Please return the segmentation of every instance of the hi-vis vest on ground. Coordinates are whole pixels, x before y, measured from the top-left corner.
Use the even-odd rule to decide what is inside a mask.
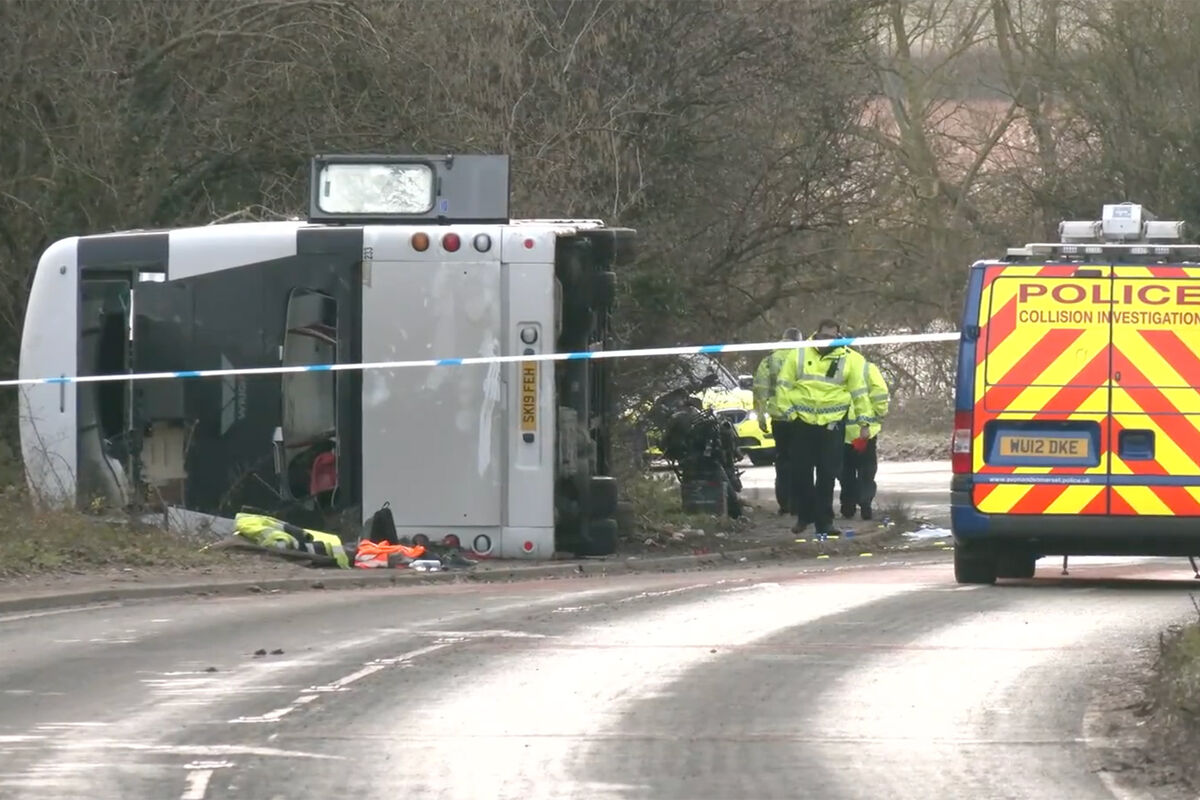
[[[334,534],[297,527],[270,516],[245,513],[238,513],[235,518],[235,533],[260,546],[273,548],[304,551],[333,558],[340,568],[351,568],[342,540]]]
[[[1032,577],[1037,556],[1083,554],[1200,555],[1200,245],[1183,244],[1183,222],[1157,220],[1137,204],[1104,205],[1102,220],[1062,222],[1059,242],[1010,249],[1005,259],[976,262],[969,271],[959,345],[953,441],[952,530],[956,539],[955,568],[959,582],[990,583],[998,577]]]

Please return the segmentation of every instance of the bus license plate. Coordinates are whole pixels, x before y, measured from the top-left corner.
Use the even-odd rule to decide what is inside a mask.
[[[522,432],[536,432],[537,428],[538,384],[538,362],[521,362],[521,402],[520,407]]]
[[[1015,435],[1001,434],[1000,439],[1000,455],[1007,457],[1021,457],[1070,460],[1090,458],[1090,436],[1072,437],[1058,437]]]

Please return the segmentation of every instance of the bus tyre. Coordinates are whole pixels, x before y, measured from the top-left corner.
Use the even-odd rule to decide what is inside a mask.
[[[618,491],[616,479],[611,476],[597,476],[590,477],[589,486],[587,516],[592,519],[601,519],[616,516],[618,502]]]
[[[1000,553],[996,560],[996,577],[1000,578],[1023,579],[1030,579],[1034,577],[1036,566],[1036,557],[1032,554],[1017,552]]]
[[[997,565],[995,557],[987,548],[967,546],[960,542],[956,544],[954,552],[954,570],[956,582],[962,584],[994,584],[997,576]]]
[[[611,518],[604,519],[593,519],[586,522],[583,534],[580,538],[579,545],[576,555],[580,557],[591,557],[608,556],[616,553],[618,536],[618,528],[616,520]]]
[[[774,462],[774,453],[762,453],[751,449],[748,453],[748,458],[753,466],[765,466]]]

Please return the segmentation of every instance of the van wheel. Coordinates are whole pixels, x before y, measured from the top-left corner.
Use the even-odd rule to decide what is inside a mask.
[[[1000,553],[996,560],[996,578],[1033,579],[1036,569],[1036,557],[1032,554],[1017,552]]]
[[[977,546],[968,546],[961,543],[956,543],[954,554],[954,571],[956,582],[962,584],[994,584],[997,577],[997,562],[995,556],[987,549]]]

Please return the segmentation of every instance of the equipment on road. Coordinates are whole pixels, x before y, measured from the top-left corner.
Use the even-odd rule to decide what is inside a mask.
[[[1032,577],[1037,557],[1051,555],[1070,555],[1192,556],[1200,552],[1200,285],[1200,245],[1183,242],[1183,222],[1158,220],[1139,204],[1105,204],[1100,221],[1062,221],[1058,241],[1009,249],[1004,259],[978,261],[969,269],[959,345],[952,455],[952,530],[955,540],[955,575],[961,583],[992,583],[999,577]]]
[[[309,218],[77,236],[51,243],[39,261],[29,296],[20,355],[20,376],[87,375],[252,367],[294,367],[295,372],[262,376],[31,385],[20,394],[20,434],[28,482],[37,496],[56,503],[164,509],[175,519],[201,518],[225,526],[241,508],[256,508],[303,527],[356,534],[364,520],[389,501],[401,535],[456,536],[474,555],[547,559],[557,550],[595,556],[614,552],[616,489],[610,473],[612,415],[608,361],[587,359],[402,369],[339,370],[345,363],[610,350],[610,311],[616,287],[612,267],[630,263],[635,232],[591,220],[510,220],[507,155],[391,156],[327,155],[312,159]]]

